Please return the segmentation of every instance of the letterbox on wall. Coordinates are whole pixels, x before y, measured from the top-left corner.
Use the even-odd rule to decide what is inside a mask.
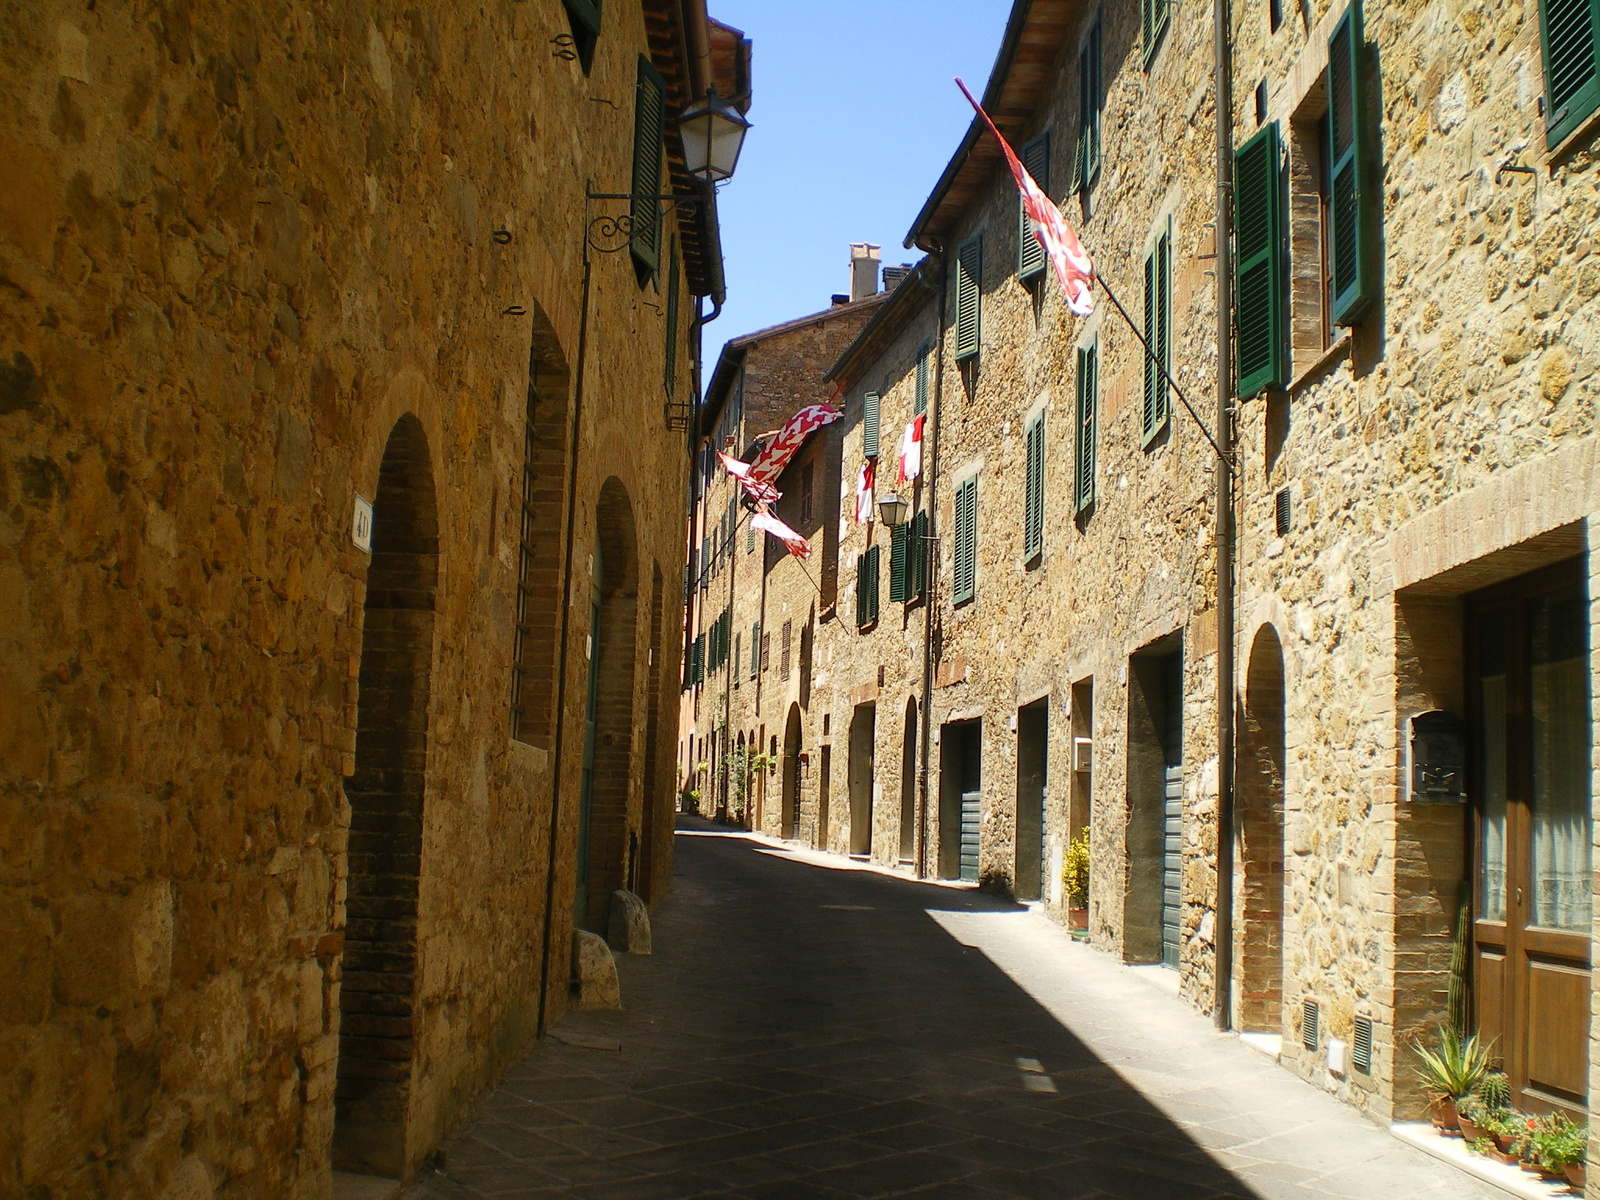
[[[1409,799],[1413,802],[1465,803],[1466,741],[1464,723],[1458,716],[1438,709],[1411,716],[1408,746],[1409,756]]]

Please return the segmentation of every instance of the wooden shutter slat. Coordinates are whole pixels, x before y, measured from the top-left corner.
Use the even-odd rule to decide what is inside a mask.
[[[953,565],[953,600],[958,604],[971,600],[975,595],[976,494],[977,481],[973,478],[962,484],[957,490],[955,520],[956,524],[955,551]]]
[[[880,396],[878,392],[866,392],[863,397],[862,419],[863,437],[863,455],[868,458],[877,458],[879,454],[880,432],[879,428]]]
[[[1236,290],[1235,317],[1238,361],[1238,396],[1251,397],[1267,387],[1282,387],[1288,380],[1286,304],[1282,160],[1277,122],[1271,122],[1235,152]]]
[[[1541,42],[1546,89],[1546,126],[1547,146],[1553,148],[1588,118],[1600,104],[1600,0],[1540,0]]]
[[[1082,513],[1094,501],[1095,433],[1097,397],[1097,341],[1078,351],[1077,374],[1077,413],[1074,508],[1076,513]]]
[[[914,407],[914,415],[921,415],[926,411],[929,387],[930,346],[924,342],[918,349],[916,361]]]
[[[1023,557],[1029,561],[1042,550],[1044,461],[1044,419],[1042,414],[1028,424],[1025,437],[1026,455]]]
[[[630,212],[630,248],[633,258],[648,271],[653,272],[659,267],[661,227],[659,203],[655,198],[660,191],[661,161],[663,146],[665,91],[664,79],[646,57],[640,56],[638,66]]]

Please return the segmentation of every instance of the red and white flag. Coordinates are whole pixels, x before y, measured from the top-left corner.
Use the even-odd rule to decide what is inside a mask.
[[[793,556],[802,560],[810,557],[812,551],[806,539],[770,513],[763,505],[751,518],[751,528],[767,533],[781,541]]]
[[[905,428],[901,441],[898,464],[897,483],[904,483],[915,479],[920,475],[925,414],[916,416]]]
[[[782,495],[769,483],[756,481],[750,477],[752,466],[721,451],[716,451],[718,457],[728,474],[738,480],[743,490],[757,503],[775,503]]]
[[[855,520],[858,525],[871,524],[873,517],[873,513],[875,472],[873,462],[869,460],[862,464],[857,477],[855,495]]]
[[[1067,306],[1077,316],[1087,316],[1093,312],[1092,284],[1094,277],[1093,264],[1078,238],[1057,207],[1043,192],[1025,169],[1012,147],[958,77],[955,82],[984,123],[1000,144],[1019,191],[1034,234],[1052,264]]]
[[[770,484],[775,481],[812,432],[839,419],[843,415],[841,411],[826,404],[814,404],[803,407],[787,420],[770,443],[766,445],[749,466],[747,478],[752,483]]]

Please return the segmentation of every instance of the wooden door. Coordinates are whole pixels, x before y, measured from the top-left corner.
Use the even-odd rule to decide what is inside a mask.
[[[1474,1005],[1477,1028],[1503,1060],[1519,1105],[1536,1111],[1562,1107],[1581,1118],[1586,1111],[1592,915],[1590,856],[1592,820],[1588,613],[1583,560],[1577,558],[1474,595],[1468,603],[1469,698],[1475,742]]]

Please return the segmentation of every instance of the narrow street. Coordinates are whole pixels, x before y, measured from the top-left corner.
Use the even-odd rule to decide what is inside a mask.
[[[1150,980],[1071,940],[1039,915],[974,890],[919,883],[698,823],[678,831],[673,895],[656,913],[654,957],[620,957],[624,1011],[574,1014],[506,1076],[471,1126],[445,1145],[439,1170],[422,1172],[405,1200],[564,1196],[648,1200],[720,1194],[746,1197],[1093,1198],[1128,1200],[1311,1200],[1316,1197],[1482,1200],[1501,1195],[1422,1155],[1228,1036]]]

